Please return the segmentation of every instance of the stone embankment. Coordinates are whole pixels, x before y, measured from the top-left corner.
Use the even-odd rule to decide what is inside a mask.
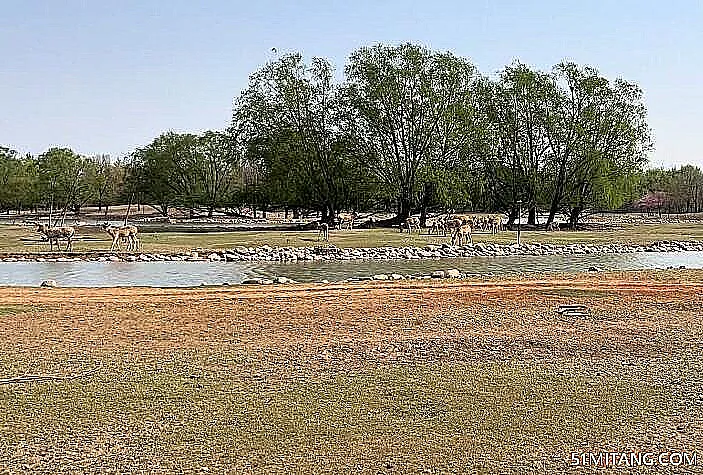
[[[431,259],[477,257],[573,255],[654,252],[703,251],[703,241],[659,241],[645,245],[621,244],[569,244],[565,245],[547,244],[512,244],[508,245],[477,243],[463,246],[437,245],[428,245],[423,247],[339,248],[332,246],[323,246],[302,248],[244,247],[215,251],[199,249],[188,253],[165,254],[161,253],[113,253],[27,254],[7,254],[0,256],[0,261],[7,262],[29,261],[40,262],[60,262],[83,261],[118,262],[185,261],[239,262],[246,261],[263,261],[286,262],[326,260],[380,260],[403,259]]]

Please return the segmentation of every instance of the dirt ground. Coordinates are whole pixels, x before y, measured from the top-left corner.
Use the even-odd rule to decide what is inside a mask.
[[[63,376],[65,380],[0,384],[0,473],[212,472],[217,473],[500,473],[569,472],[569,453],[604,450],[694,450],[703,444],[703,321],[703,271],[669,271],[549,277],[528,280],[430,281],[192,289],[121,288],[117,289],[74,289],[0,288],[0,327],[4,339],[0,354],[0,379],[32,374]],[[563,316],[556,311],[563,304],[585,304],[588,316]]]

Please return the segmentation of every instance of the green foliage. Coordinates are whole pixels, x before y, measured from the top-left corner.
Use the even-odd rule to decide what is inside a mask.
[[[471,62],[448,53],[439,53],[411,43],[398,46],[377,45],[361,48],[352,53],[346,69],[347,80],[345,96],[349,109],[350,129],[354,131],[367,165],[386,189],[398,199],[400,219],[406,217],[417,203],[415,198],[420,192],[420,173],[433,174],[429,169],[444,167],[449,164],[457,165],[460,154],[471,135],[466,133],[473,120],[472,94],[477,73]]]
[[[243,204],[318,209],[329,222],[340,209],[396,208],[400,220],[419,209],[425,216],[428,209],[465,209],[506,212],[512,220],[517,216],[516,202],[522,199],[529,212],[528,222],[536,223],[538,211],[549,211],[552,222],[558,213],[568,214],[572,225],[591,210],[620,208],[634,202],[650,190],[662,191],[669,209],[699,211],[703,202],[703,179],[698,167],[643,172],[652,144],[641,88],[622,79],[608,80],[594,68],[563,61],[548,72],[535,70],[517,61],[505,67],[494,80],[480,75],[468,59],[408,43],[393,46],[380,44],[357,49],[349,57],[343,81],[336,81],[333,66],[321,57],[305,62],[300,54],[287,54],[253,72],[248,85],[235,102],[231,125],[226,131],[198,134],[166,132],[133,152],[125,163],[112,163],[107,156],[82,157],[68,149],[53,148],[36,158],[21,158],[10,148],[0,147],[0,207],[7,209],[41,205],[58,211],[92,202],[100,206],[130,201],[135,194],[167,214],[170,207],[217,209]]]
[[[248,88],[241,94],[236,103],[232,126],[248,145],[246,159],[248,168],[257,168],[259,173],[249,175],[252,180],[248,183],[259,202],[284,204],[288,206],[310,206],[321,210],[331,219],[336,211],[344,207],[355,207],[363,195],[364,174],[353,154],[351,138],[341,124],[343,111],[338,87],[333,80],[333,69],[327,61],[314,57],[309,66],[304,63],[301,55],[293,53],[268,64],[251,76]]]

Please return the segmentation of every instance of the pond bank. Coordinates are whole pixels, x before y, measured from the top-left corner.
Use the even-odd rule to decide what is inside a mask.
[[[499,244],[476,243],[463,246],[453,246],[446,244],[417,247],[345,248],[339,248],[332,245],[323,245],[315,247],[239,247],[223,250],[211,250],[197,249],[191,252],[169,253],[132,253],[101,251],[78,253],[0,253],[0,262],[79,262],[83,261],[114,262],[190,261],[233,262],[286,262],[332,260],[336,261],[359,260],[438,259],[477,257],[522,256],[554,256],[600,254],[623,254],[649,252],[670,252],[703,251],[703,241],[658,241],[645,245],[623,244],[615,243],[602,245],[584,244],[568,244],[564,245],[540,243],[528,243],[504,245]]]

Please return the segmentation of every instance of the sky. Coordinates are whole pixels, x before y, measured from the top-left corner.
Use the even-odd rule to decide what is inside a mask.
[[[105,154],[120,158],[166,131],[191,132],[226,128],[231,118],[232,102],[246,86],[250,74],[278,55],[294,52],[327,58],[341,72],[351,52],[362,46],[411,42],[471,59],[481,73],[493,77],[515,59],[544,71],[565,59],[596,68],[609,79],[621,77],[643,88],[656,149],[650,158],[651,166],[703,165],[703,0],[636,1],[632,0],[545,1],[395,0],[293,0],[289,1],[183,0],[44,0],[0,0],[0,144],[25,153],[39,154],[53,146],[67,146],[84,155]]]

